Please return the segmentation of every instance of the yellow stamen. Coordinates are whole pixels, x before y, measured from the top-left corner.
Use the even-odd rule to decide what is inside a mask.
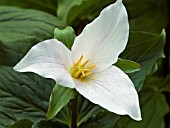
[[[83,58],[83,54],[79,59],[71,68],[70,72],[72,76],[73,77],[77,79],[81,79],[88,76],[92,74],[93,73],[89,71],[91,70],[97,65],[94,64],[87,67],[88,66],[86,66],[89,61],[89,59],[87,60],[83,63],[81,62]]]
[[[82,71],[81,69],[79,70],[78,70],[74,76],[76,78],[78,78]]]
[[[85,74],[83,70],[82,72],[82,76],[85,76]]]
[[[79,64],[83,58],[83,54],[77,62],[76,65],[80,65]]]
[[[71,69],[71,73],[72,75],[75,70],[77,65],[75,63]]]
[[[85,74],[81,76],[80,75],[80,79],[88,76],[92,74],[92,72],[89,72]]]
[[[90,68],[90,70],[94,68],[95,67],[97,66],[94,64],[88,67],[89,70]]]
[[[82,69],[82,71],[90,71],[90,69]]]
[[[85,68],[84,67],[89,61],[89,59],[85,61],[81,66],[81,68]]]

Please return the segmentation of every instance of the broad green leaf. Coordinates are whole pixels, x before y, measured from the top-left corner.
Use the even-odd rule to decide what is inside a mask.
[[[80,126],[80,128],[113,128],[116,123],[119,119],[120,117],[117,115],[113,113],[109,112],[102,112],[100,113],[96,116],[95,116],[88,120],[89,121],[85,123]]]
[[[58,6],[57,13],[59,17],[63,20],[65,24],[68,24],[73,21],[74,18],[80,14],[81,10],[83,10],[85,6],[82,7],[82,9],[77,9],[76,12],[72,13],[72,10],[74,7],[82,5],[85,1],[86,0],[71,0],[73,1],[65,0],[59,0],[58,2]],[[92,3],[88,1],[89,5],[90,4]],[[69,15],[70,13],[74,15]]]
[[[167,2],[167,0],[131,0],[124,0],[125,5],[127,8],[128,13],[130,20],[130,25],[131,30],[136,31],[145,31],[154,33],[158,33],[159,34],[162,30],[162,29],[166,27],[168,22]]]
[[[4,22],[0,22],[0,29],[4,31],[2,31],[0,33],[1,40],[0,47],[1,50],[0,55],[2,59],[1,60],[1,64],[6,65],[10,65],[12,66],[16,64],[26,53],[31,47],[33,45],[39,42],[45,40],[43,39],[53,38],[53,34],[54,30],[58,25],[60,29],[63,26],[59,24],[58,19],[46,13],[40,12],[41,11],[26,10],[17,8],[9,7],[3,7],[4,9],[0,8],[0,12],[4,14],[0,16],[3,19],[9,19],[9,22],[8,20]],[[37,120],[44,119],[48,106],[48,97],[46,102],[46,108],[43,114],[43,118],[40,118],[36,115],[32,115],[26,114],[21,117],[24,118],[33,118],[31,119],[35,121]],[[34,86],[34,84],[38,84],[34,81],[30,79],[31,80],[25,81],[26,87],[27,88],[29,88],[29,84],[31,81]],[[9,86],[14,84],[10,81],[8,81],[8,80],[4,82],[3,79],[0,82],[3,82]],[[9,74],[16,74],[13,76],[19,76],[13,70],[9,71],[12,72]],[[47,81],[46,80],[42,78],[42,86],[45,86],[43,81]],[[32,97],[31,102],[36,102],[36,97],[34,100]],[[6,118],[4,118],[4,120],[10,122],[10,119]],[[20,83],[22,83],[19,78],[16,82]],[[20,118],[19,116],[18,118],[13,120],[12,122],[14,122],[14,120],[19,120]],[[44,95],[43,90],[42,92],[38,92],[42,95]],[[4,113],[8,113],[8,112],[5,108]],[[49,96],[51,92],[51,87],[50,86],[49,91],[50,89]],[[16,103],[20,101],[16,100],[13,102]],[[40,100],[39,99],[39,103],[45,102]],[[14,114],[10,113],[7,115],[10,116]],[[35,113],[36,113],[40,112],[38,110],[36,111],[35,109]],[[21,89],[20,92],[21,92],[25,91]],[[6,27],[8,29],[6,29],[2,27]],[[28,75],[26,74],[22,73],[26,76]],[[34,91],[41,90],[37,88],[38,89]],[[4,12],[8,12],[9,13],[4,13]],[[11,26],[12,27],[8,27],[6,26]],[[4,121],[3,122],[2,126],[4,123]],[[5,76],[8,77],[10,76]]]
[[[46,114],[49,104],[49,99],[53,88],[55,84],[54,81],[46,79],[32,73],[23,73],[15,72],[11,67],[5,66],[0,66],[0,128],[5,128],[18,121],[22,119],[28,119],[32,121],[33,122],[46,119]],[[58,116],[54,118],[55,121],[59,121],[60,123],[71,124],[67,121],[71,121],[71,117],[68,117],[72,114],[71,113],[69,108],[64,107],[57,115]],[[66,92],[64,92],[64,88],[56,86],[56,90],[59,90],[60,94],[63,92],[63,94],[72,93],[70,90],[65,88]],[[63,101],[59,100],[59,108],[60,106],[60,102],[63,106]],[[70,98],[71,94],[66,95]],[[59,99],[63,97],[61,97],[56,98]]]
[[[0,9],[0,16],[1,14],[0,23],[0,63],[1,65],[5,65],[14,66],[26,53],[33,45],[43,40],[53,38],[53,33],[55,28],[57,27],[62,28],[62,24],[58,19],[51,15],[44,12],[39,11],[22,9],[14,7],[7,7],[1,6]]]
[[[77,125],[80,126],[83,122],[87,121],[90,117],[97,115],[99,112],[103,110],[101,107],[92,103],[83,97],[79,95],[78,98],[77,114]]]
[[[88,16],[86,13],[95,15],[94,14],[96,10],[97,8],[98,10],[98,6],[102,6],[102,7],[106,5],[107,5],[112,2],[113,4],[113,1],[110,2],[110,0],[108,1],[109,0],[104,1],[100,0],[72,0],[73,1],[65,0],[58,0],[58,6],[57,13],[59,17],[63,20],[66,25],[70,25],[71,23],[73,24],[77,24],[74,22],[73,21],[78,17],[90,17],[92,16]],[[93,14],[92,12],[93,10]],[[77,22],[77,20],[75,21]],[[101,4],[98,4],[99,3]]]
[[[71,127],[72,119],[71,103],[70,101],[66,106],[65,105],[57,115],[56,120],[60,122],[69,126],[70,127]]]
[[[43,3],[42,0],[23,0],[25,1],[21,0],[0,0],[0,5],[11,6],[15,6],[19,7],[24,8],[36,9],[48,12],[54,15],[56,15],[57,1],[58,0],[43,0]]]
[[[134,61],[140,64],[141,66],[141,70],[137,72],[129,74],[129,75],[133,82],[137,90],[140,90],[144,81],[146,75],[148,75],[156,71],[156,61],[162,57],[164,57],[163,49],[165,42],[165,32],[164,29],[160,35],[148,33],[142,32],[131,32],[130,35],[128,44],[125,50],[121,55],[120,57],[126,59]]]
[[[166,76],[167,77],[163,79],[163,77],[161,82],[159,82],[161,89],[161,91],[165,92],[169,92],[170,94],[170,73]],[[160,78],[159,77],[159,79],[160,79]]]
[[[121,59],[119,58],[118,60],[114,65],[118,67],[123,71],[126,73],[131,73],[141,70],[141,66],[137,63],[133,61],[129,60]]]
[[[20,120],[16,122],[11,126],[8,128],[32,128],[33,122],[27,119],[24,119]]]
[[[162,122],[164,121],[164,117],[169,111],[169,106],[163,93],[162,92],[161,88],[162,88],[166,85],[162,84],[163,85],[159,84],[162,83],[162,79],[156,79],[154,78],[148,82],[148,86],[144,86],[144,88],[139,94],[141,106],[142,118],[143,118],[142,121],[138,122],[132,120],[128,118],[122,118],[118,125],[120,125],[125,128],[162,128]]]
[[[128,1],[130,0],[123,0],[124,3],[127,8],[130,19],[131,30],[136,30],[154,32],[159,33],[162,29],[162,28],[166,27],[168,20],[167,5],[166,0],[160,0],[162,1],[156,0],[144,0],[146,1],[140,0],[136,1],[134,0]],[[104,0],[106,1],[96,0],[91,1],[89,0],[74,0],[70,1],[66,0],[59,0],[58,3],[58,7],[57,12],[59,17],[61,17],[65,23],[69,24],[71,23],[75,24],[74,20],[77,19],[76,21],[78,21],[78,19],[82,19],[82,20],[86,19],[90,19],[91,20],[98,15],[103,8],[110,4],[116,2],[112,0]],[[7,0],[1,0],[0,4],[5,5],[15,5],[15,4],[20,7],[30,7],[38,9],[43,10],[44,10],[53,14],[55,13],[56,5],[57,5],[57,1],[47,1],[47,0],[42,2],[38,1],[28,0],[24,1],[18,0],[11,1]]]
[[[104,0],[106,1],[100,0],[93,0],[93,2],[89,2],[89,3],[85,5],[86,4],[81,4],[81,5],[76,7],[76,5],[73,9],[73,11],[75,11],[80,8],[82,7],[80,6],[88,6],[83,10],[82,11],[78,16],[77,14],[78,18],[77,19],[75,18],[76,21],[82,19],[80,20],[85,20],[87,19],[91,21],[92,20],[100,14],[100,13],[103,9],[111,4],[113,4],[117,1],[115,0]],[[98,3],[103,3],[101,4]]]
[[[72,27],[69,26],[67,27],[66,28],[62,30],[57,28],[54,30],[54,38],[55,38],[64,43],[67,47],[67,48],[71,49],[72,46],[74,42],[74,40],[76,36],[74,30],[73,31]]]
[[[162,29],[166,27],[168,22],[167,1],[168,0],[137,0],[139,1],[133,0],[124,0],[123,2],[126,6],[129,17],[130,25],[131,30],[136,31],[145,31],[155,33],[160,33]],[[96,17],[97,17],[102,10],[107,6],[115,2],[117,0],[104,0],[106,1],[98,0],[92,0],[94,1],[88,0],[74,0],[70,1],[66,0],[59,0],[58,3],[58,7],[57,12],[59,17],[68,25],[72,25],[79,26],[78,22],[79,23],[83,24],[88,23],[86,20],[90,20],[91,21]]]
[[[28,119],[33,122],[47,118],[46,117],[46,112],[48,108],[48,103],[51,92],[55,82],[41,77],[37,75],[30,73],[22,73],[16,72],[10,67],[4,66],[0,66],[0,127],[2,126],[7,127],[16,122],[22,119]]]
[[[60,123],[56,121],[50,120],[43,120],[38,122],[37,122],[31,127],[34,128],[70,128],[68,126]]]
[[[73,98],[76,96],[76,91],[73,89],[72,89],[65,87],[56,84],[51,95],[49,103],[50,103],[49,108],[47,114],[47,118],[50,119],[54,117],[61,109],[62,108]]]
[[[36,37],[31,36],[27,36],[13,41],[0,41],[0,64],[3,65],[13,66],[20,61],[30,48],[35,44],[42,41],[41,39]]]
[[[63,25],[61,21],[55,17],[47,13],[39,11],[26,9],[22,9],[14,7],[11,7],[1,6],[0,11],[1,16],[0,23],[0,33],[1,41],[11,41],[27,36],[32,36],[37,37],[41,39],[53,38],[53,33],[55,28],[57,27],[62,28]]]
[[[121,127],[117,122],[113,128],[121,128]]]
[[[152,88],[153,87],[154,88],[156,82],[156,89],[157,89],[162,92],[170,92],[170,72],[166,77],[160,76],[155,76],[157,75],[152,76],[149,80],[149,84],[147,83],[145,83],[143,88],[145,89],[146,88]]]

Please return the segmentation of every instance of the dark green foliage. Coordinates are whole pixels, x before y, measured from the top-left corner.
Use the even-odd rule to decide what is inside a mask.
[[[20,120],[16,122],[11,126],[8,128],[31,128],[33,124],[33,122],[27,119],[23,119],[21,120]]]

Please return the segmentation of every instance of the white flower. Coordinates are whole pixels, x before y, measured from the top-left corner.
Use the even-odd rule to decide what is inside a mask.
[[[86,26],[81,34],[76,38],[72,47],[71,51],[62,43],[56,39],[52,39],[44,41],[32,47],[25,57],[14,67],[14,70],[22,72],[33,72],[38,74],[46,78],[51,78],[55,80],[57,84],[67,87],[71,88],[75,88],[79,93],[92,102],[101,106],[112,112],[122,115],[128,114],[132,118],[136,120],[141,120],[141,116],[139,104],[138,96],[133,84],[127,75],[122,71],[118,68],[112,65],[117,61],[120,53],[124,50],[128,40],[129,30],[128,18],[126,10],[121,0],[119,0],[115,3],[105,8],[97,18],[91,23]]]

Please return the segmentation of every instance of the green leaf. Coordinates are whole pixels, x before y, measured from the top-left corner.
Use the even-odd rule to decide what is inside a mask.
[[[170,81],[169,83],[170,79],[170,73],[166,76],[167,77],[163,79],[162,77],[163,80],[160,82],[158,83],[160,83],[161,91],[166,92],[170,92]]]
[[[50,102],[49,108],[47,114],[47,118],[50,119],[54,117],[61,109],[63,107],[73,98],[76,96],[76,93],[74,89],[69,89],[71,88],[61,86],[59,85],[55,85],[55,88],[54,86],[53,91],[51,95],[50,99],[49,103]]]
[[[133,119],[125,118],[121,118],[120,122],[119,123],[122,127],[129,128],[161,128],[162,124],[163,120],[164,122],[164,117],[169,111],[169,106],[163,93],[162,92],[161,88],[165,87],[163,86],[165,85],[160,83],[162,83],[162,79],[157,78],[156,80],[154,77],[149,81],[147,86],[144,86],[144,88],[139,94],[141,106],[142,118],[143,118],[142,121],[138,122],[131,120]]]
[[[21,0],[11,0],[13,1],[9,0],[0,0],[0,5],[11,6],[15,6],[19,7],[24,8],[36,9],[48,12],[54,15],[56,15],[57,1],[58,0],[43,0],[43,3],[42,0],[35,0],[37,1],[33,0],[23,0],[25,1]]]
[[[0,13],[1,17],[0,22],[0,62],[1,65],[5,65],[14,66],[26,53],[31,47],[37,43],[46,39],[53,38],[53,33],[55,28],[57,27],[62,28],[62,24],[58,19],[51,15],[44,12],[32,10],[21,9],[14,7],[5,7],[1,6],[0,9]]]
[[[62,26],[58,20],[58,19],[46,13],[45,13],[39,11],[31,10],[27,10],[11,7],[4,7],[2,8],[4,9],[0,8],[0,13],[2,13],[1,18],[4,19],[4,22],[0,22],[0,29],[4,31],[0,31],[0,36],[2,41],[0,41],[0,50],[1,48],[0,56],[2,59],[0,60],[0,64],[13,66],[14,65],[21,59],[32,46],[33,45],[39,42],[45,40],[43,39],[53,38],[53,34],[54,30],[58,25],[60,29]],[[48,97],[46,101],[46,105],[43,107],[47,108],[43,112],[43,117],[41,118],[36,115],[30,115],[25,114],[20,116],[12,121],[13,122],[22,118],[32,118],[32,122],[33,121],[39,120],[45,118],[45,116],[48,106]],[[26,87],[27,88],[31,88],[27,84],[31,82],[32,82],[33,86],[35,84],[37,85],[36,81],[34,81],[28,78],[28,81],[25,81]],[[2,79],[0,82],[2,82],[6,84],[12,85],[14,84],[10,81],[5,81],[5,83]],[[20,75],[15,74],[15,73],[17,73],[12,70],[11,69],[10,74],[14,74],[13,77],[20,76]],[[2,116],[4,119],[2,126],[6,121],[10,122],[8,118],[7,119]],[[45,79],[42,78],[42,86],[46,86],[44,84]],[[37,91],[37,90],[41,90],[37,88],[38,89],[34,91],[41,93],[41,95],[44,95],[45,93]],[[9,113],[6,109],[2,111],[6,114]],[[32,97],[31,102],[36,102],[36,97],[34,100]],[[23,82],[19,79],[15,82],[21,83]],[[6,115],[10,116],[12,115],[11,119],[14,115],[11,113]],[[40,103],[45,102],[40,100],[36,103]],[[48,92],[50,96],[51,91],[51,87],[49,87],[50,92]],[[18,102],[17,98],[14,102],[14,104]],[[39,110],[33,110],[37,113],[37,115]],[[20,92],[21,92],[25,91],[21,89]],[[23,74],[26,76],[27,78],[27,74]],[[6,101],[7,103],[11,101]],[[9,19],[10,20],[5,20],[5,19]],[[7,26],[11,26],[12,27],[7,27]],[[8,76],[6,75],[6,77],[10,77]],[[62,119],[58,119],[61,120],[62,123]],[[5,125],[9,125],[8,123]],[[18,104],[21,105],[22,107],[22,104]],[[30,93],[29,90],[28,93]]]
[[[30,48],[35,44],[42,41],[42,40],[36,37],[31,36],[27,36],[23,38],[22,38],[12,41],[6,41],[4,42],[0,41],[0,64],[3,65],[13,66],[20,61]]]
[[[56,120],[60,122],[69,126],[70,127],[71,127],[72,119],[71,103],[69,103],[65,106],[64,106],[56,116]]]
[[[34,10],[22,9],[14,7],[9,7],[1,6],[0,11],[1,16],[0,25],[0,33],[1,41],[11,41],[27,36],[35,36],[43,40],[48,38],[52,38],[53,36],[54,29],[57,27],[62,28],[63,25],[61,21],[55,17],[47,13],[39,11]]]
[[[73,31],[72,27],[68,26],[66,28],[62,30],[57,28],[54,30],[54,38],[55,38],[62,42],[66,45],[67,48],[71,49],[72,46],[74,42],[74,40],[76,36],[74,30]]]
[[[56,121],[50,120],[44,120],[40,121],[36,123],[31,127],[33,128],[70,128],[68,126],[60,123]]]
[[[158,90],[164,93],[165,92],[170,92],[170,81],[169,83],[170,77],[170,72],[166,77],[156,76],[152,76],[149,80],[149,84],[147,83],[146,82],[143,88],[145,89],[146,88],[155,88],[153,89]],[[154,87],[155,85],[156,82],[156,88]]]
[[[115,0],[104,0],[106,1],[98,0],[93,0],[93,2],[92,2],[89,0],[88,3],[89,4],[82,4],[84,3],[80,4],[82,5],[76,6],[72,9],[74,12],[78,9],[83,7],[81,6],[87,6],[83,8],[85,8],[85,9],[81,11],[81,12],[78,16],[77,14],[78,18],[75,18],[76,21],[81,20],[85,20],[89,19],[87,20],[92,20],[100,14],[100,13],[103,9],[111,4],[113,4],[117,1]],[[85,0],[84,0],[84,2],[88,2]],[[103,4],[98,4],[98,3],[102,3]]]
[[[126,6],[129,17],[130,25],[130,29],[134,31],[145,31],[155,33],[159,33],[163,30],[161,29],[167,27],[168,19],[167,4],[167,0],[137,0],[139,1],[133,0],[124,0],[123,2]],[[87,20],[91,21],[98,16],[101,11],[107,6],[115,2],[117,0],[104,0],[106,1],[98,0],[92,0],[94,1],[88,0],[74,0],[70,1],[66,0],[59,0],[58,3],[58,7],[57,11],[58,15],[65,23],[66,24],[77,26],[80,25],[77,23],[79,23],[83,24],[88,23]]]
[[[46,114],[49,104],[49,99],[52,92],[52,88],[53,88],[55,84],[54,81],[47,79],[41,77],[35,74],[31,73],[22,73],[16,72],[10,67],[4,66],[0,66],[0,127],[7,127],[19,120],[23,119],[28,119],[32,121],[33,122],[46,119]],[[61,86],[55,86],[55,91],[59,90],[59,93],[56,93],[55,95],[61,96],[56,98],[56,102],[58,102],[58,104],[53,105],[55,106],[59,106],[64,105],[64,101],[60,99],[65,99],[65,104],[67,100],[67,98],[70,99],[74,92],[68,88],[65,88]],[[64,107],[58,114],[56,118],[55,119],[54,117],[55,121],[59,121],[61,123],[70,124],[71,118],[70,105],[69,108]]]
[[[87,121],[90,117],[97,115],[99,112],[103,110],[101,107],[90,102],[90,101],[79,95],[78,98],[77,114],[77,126],[80,126],[83,122]]]
[[[142,86],[146,75],[148,75],[156,71],[156,61],[162,57],[164,57],[163,49],[165,42],[165,32],[164,29],[160,35],[148,33],[142,32],[131,32],[130,35],[128,44],[125,50],[121,55],[120,57],[126,59],[134,61],[140,64],[141,66],[141,70],[137,72],[129,74],[129,75],[133,82],[137,90],[140,90]]]
[[[141,70],[141,66],[137,63],[133,61],[129,60],[121,59],[119,57],[118,61],[114,64],[116,66],[126,73],[131,73]]]
[[[119,117],[119,116],[113,113],[109,112],[102,112],[100,113],[96,116],[93,117],[84,124],[81,125],[80,128],[113,128],[117,121],[118,121]]]
[[[66,0],[59,0],[58,3],[58,7],[57,12],[58,16],[62,19],[65,24],[68,25],[72,23],[72,24],[76,24],[77,22],[79,20],[76,20],[76,22],[72,22],[78,17],[90,17],[92,16],[88,16],[86,13],[93,15],[94,15],[94,12],[96,15],[96,9],[100,8],[97,6],[101,6],[103,7],[109,3],[113,3],[114,2],[109,0],[104,1],[98,0],[74,0],[70,1]],[[101,4],[98,4],[99,3]]]
[[[161,29],[166,28],[168,21],[167,1],[168,0],[136,0],[124,0],[124,2],[127,8],[128,13],[130,20],[130,29],[133,31],[145,31],[154,33],[158,33],[158,34],[163,30]]]
[[[117,122],[113,128],[121,128],[119,124]]]
[[[24,119],[20,120],[16,122],[11,126],[8,128],[32,128],[33,122],[27,119]]]
[[[47,118],[46,117],[46,112],[48,108],[48,103],[51,92],[55,82],[41,77],[37,75],[30,73],[22,73],[16,72],[10,67],[4,66],[0,66],[0,126],[8,127],[12,124],[22,119],[28,119],[33,122]]]
[[[74,0],[70,1],[66,0],[59,0],[58,3],[58,7],[57,12],[58,16],[62,19],[65,24],[68,24],[73,21],[74,18],[80,14],[81,10],[83,10],[85,6],[84,5],[81,9],[77,9],[75,13],[74,10],[72,13],[72,9],[76,6],[82,5],[84,2],[84,0]],[[88,2],[90,5],[92,1],[89,2],[88,0]],[[70,15],[70,13],[72,14],[74,15]]]

